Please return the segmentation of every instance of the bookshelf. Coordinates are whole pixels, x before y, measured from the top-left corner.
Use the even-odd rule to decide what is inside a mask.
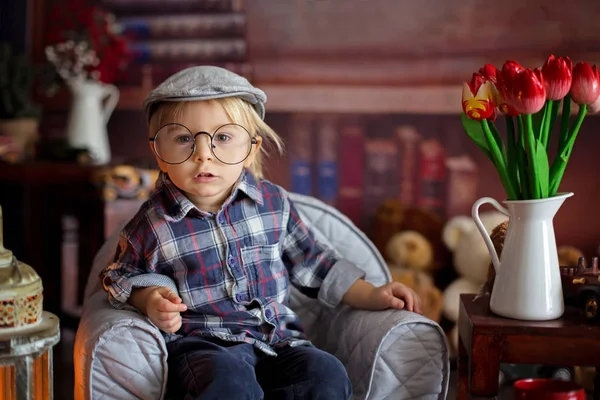
[[[359,113],[370,114],[393,113],[432,114],[455,114],[460,112],[461,86],[441,86],[423,87],[419,86],[409,87],[329,85],[325,84],[303,85],[292,85],[264,83],[255,81],[254,84],[266,92],[268,97],[267,108],[268,112],[305,112],[328,113]],[[120,98],[116,109],[130,111],[141,110],[141,104],[150,89],[139,86],[125,86],[120,88]],[[69,108],[70,97],[67,91],[62,91],[53,97],[40,99],[45,109],[51,111],[63,111]]]
[[[458,115],[461,111],[461,100],[462,86],[456,85],[422,86],[376,86],[313,84],[291,85],[256,81],[252,83],[266,92],[268,99],[266,106],[268,112],[311,113],[336,113],[383,114]],[[137,86],[120,87],[120,98],[116,109],[123,111],[140,111],[143,100],[151,89]],[[40,98],[36,100],[48,111],[67,111],[71,100],[65,90],[51,98]],[[578,111],[578,107],[574,104],[571,112],[574,116]],[[589,114],[589,118],[599,114]]]
[[[118,103],[114,110],[129,111],[142,109],[142,102],[143,100],[150,90],[140,86],[119,86],[120,95]],[[45,111],[56,112],[67,111],[70,106],[71,99],[70,95],[66,89],[62,89],[52,97],[46,97],[39,95],[35,96],[35,101],[42,106]]]
[[[265,9],[266,0],[176,0],[167,2],[163,0],[100,0],[99,3],[114,11],[118,20],[122,20],[137,37],[138,48],[150,58],[132,66],[124,80],[116,83],[120,90],[120,100],[116,110],[140,110],[143,99],[151,89],[169,75],[185,66],[206,63],[223,66],[247,77],[268,94],[268,111],[283,112],[317,112],[381,114],[389,113],[439,115],[460,113],[461,83],[487,61],[499,66],[508,58],[517,58],[524,66],[533,67],[542,65],[548,53],[543,49],[533,50],[515,39],[508,44],[509,48],[486,55],[475,48],[465,47],[464,51],[424,53],[423,44],[438,42],[428,35],[413,37],[413,43],[388,42],[384,40],[401,24],[385,25],[371,32],[374,37],[359,35],[349,40],[336,29],[347,28],[365,17],[349,5],[335,7],[324,2],[319,4],[298,0]],[[43,57],[46,4],[51,0],[37,0],[31,9],[33,56],[39,62]],[[326,24],[320,27],[325,30],[322,42],[315,42],[315,33],[310,29],[315,13],[323,13],[325,8],[334,17],[343,11],[348,22],[332,28]],[[66,111],[69,107],[69,94],[65,91],[52,98],[37,96],[36,100],[48,111]],[[593,49],[579,48],[569,54],[599,65],[600,55]],[[369,18],[378,20],[381,15],[369,6],[363,4],[361,10],[371,13]],[[304,12],[297,15],[298,26],[291,27],[288,20],[293,10]],[[470,43],[469,31],[465,30],[460,37],[464,46]],[[232,46],[230,52],[223,50],[232,39],[244,47]],[[379,42],[390,47],[388,52],[379,49]],[[218,51],[210,43],[211,39],[220,42]]]
[[[268,111],[293,112],[356,113],[371,114],[394,113],[427,114],[458,114],[461,110],[460,102],[462,87],[457,85],[427,86],[386,86],[382,85],[360,86],[318,84],[310,85],[296,85],[274,84],[254,82],[267,93],[268,98],[267,107]]]

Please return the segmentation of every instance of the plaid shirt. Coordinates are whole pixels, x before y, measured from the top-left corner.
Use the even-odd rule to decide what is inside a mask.
[[[174,290],[188,307],[182,314],[182,327],[175,335],[165,335],[167,342],[186,335],[210,336],[230,341],[251,343],[268,354],[275,354],[271,346],[303,344],[307,342],[297,315],[290,308],[290,283],[307,296],[317,298],[328,307],[335,307],[355,280],[364,276],[364,272],[349,262],[339,259],[337,253],[318,242],[303,222],[285,190],[265,180],[257,181],[250,172],[244,171],[230,196],[217,214],[199,211],[163,173],[159,179],[156,189],[121,233],[114,262],[101,273],[102,282],[112,305],[118,308],[131,308],[127,303],[133,287],[167,286]]]

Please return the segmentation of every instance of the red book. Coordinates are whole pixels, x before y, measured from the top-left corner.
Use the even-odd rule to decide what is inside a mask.
[[[416,204],[417,198],[417,185],[418,173],[419,147],[422,137],[414,126],[408,125],[397,126],[395,132],[399,147],[398,162],[399,184],[398,198],[402,204],[408,206]]]
[[[359,227],[364,228],[363,224],[364,212],[363,208],[364,202],[363,194],[364,190],[364,180],[365,158],[364,148],[365,138],[365,129],[364,122],[357,118],[350,118],[342,122],[340,127],[339,148],[339,186],[338,209],[355,223]]]
[[[445,212],[444,208],[445,194],[446,167],[445,163],[446,155],[446,151],[439,141],[435,139],[429,139],[422,142],[420,146],[419,176],[418,205],[434,212],[443,218]]]
[[[373,217],[376,209],[387,199],[396,198],[397,178],[395,178],[397,171],[397,155],[398,151],[396,141],[392,138],[370,138],[365,147],[366,152],[364,173],[365,177],[364,212],[363,212],[366,223],[373,221]]]
[[[225,12],[238,11],[244,8],[244,2],[239,0],[101,0],[101,5],[105,8],[110,10],[116,14],[128,14],[137,13],[152,14],[175,13],[204,12]]]

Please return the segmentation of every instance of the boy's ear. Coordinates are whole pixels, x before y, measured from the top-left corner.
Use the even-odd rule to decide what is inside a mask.
[[[262,137],[257,135],[257,136],[253,137],[255,138],[257,143],[252,145],[252,150],[250,154],[244,163],[244,167],[249,168],[253,163],[259,151],[262,144]]]

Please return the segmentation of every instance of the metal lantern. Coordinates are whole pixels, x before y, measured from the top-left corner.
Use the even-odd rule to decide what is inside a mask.
[[[55,315],[43,311],[43,286],[39,275],[28,265],[17,260],[9,249],[4,248],[3,241],[2,210],[0,207],[0,399],[6,400],[53,399],[52,348],[60,340],[59,320]]]

